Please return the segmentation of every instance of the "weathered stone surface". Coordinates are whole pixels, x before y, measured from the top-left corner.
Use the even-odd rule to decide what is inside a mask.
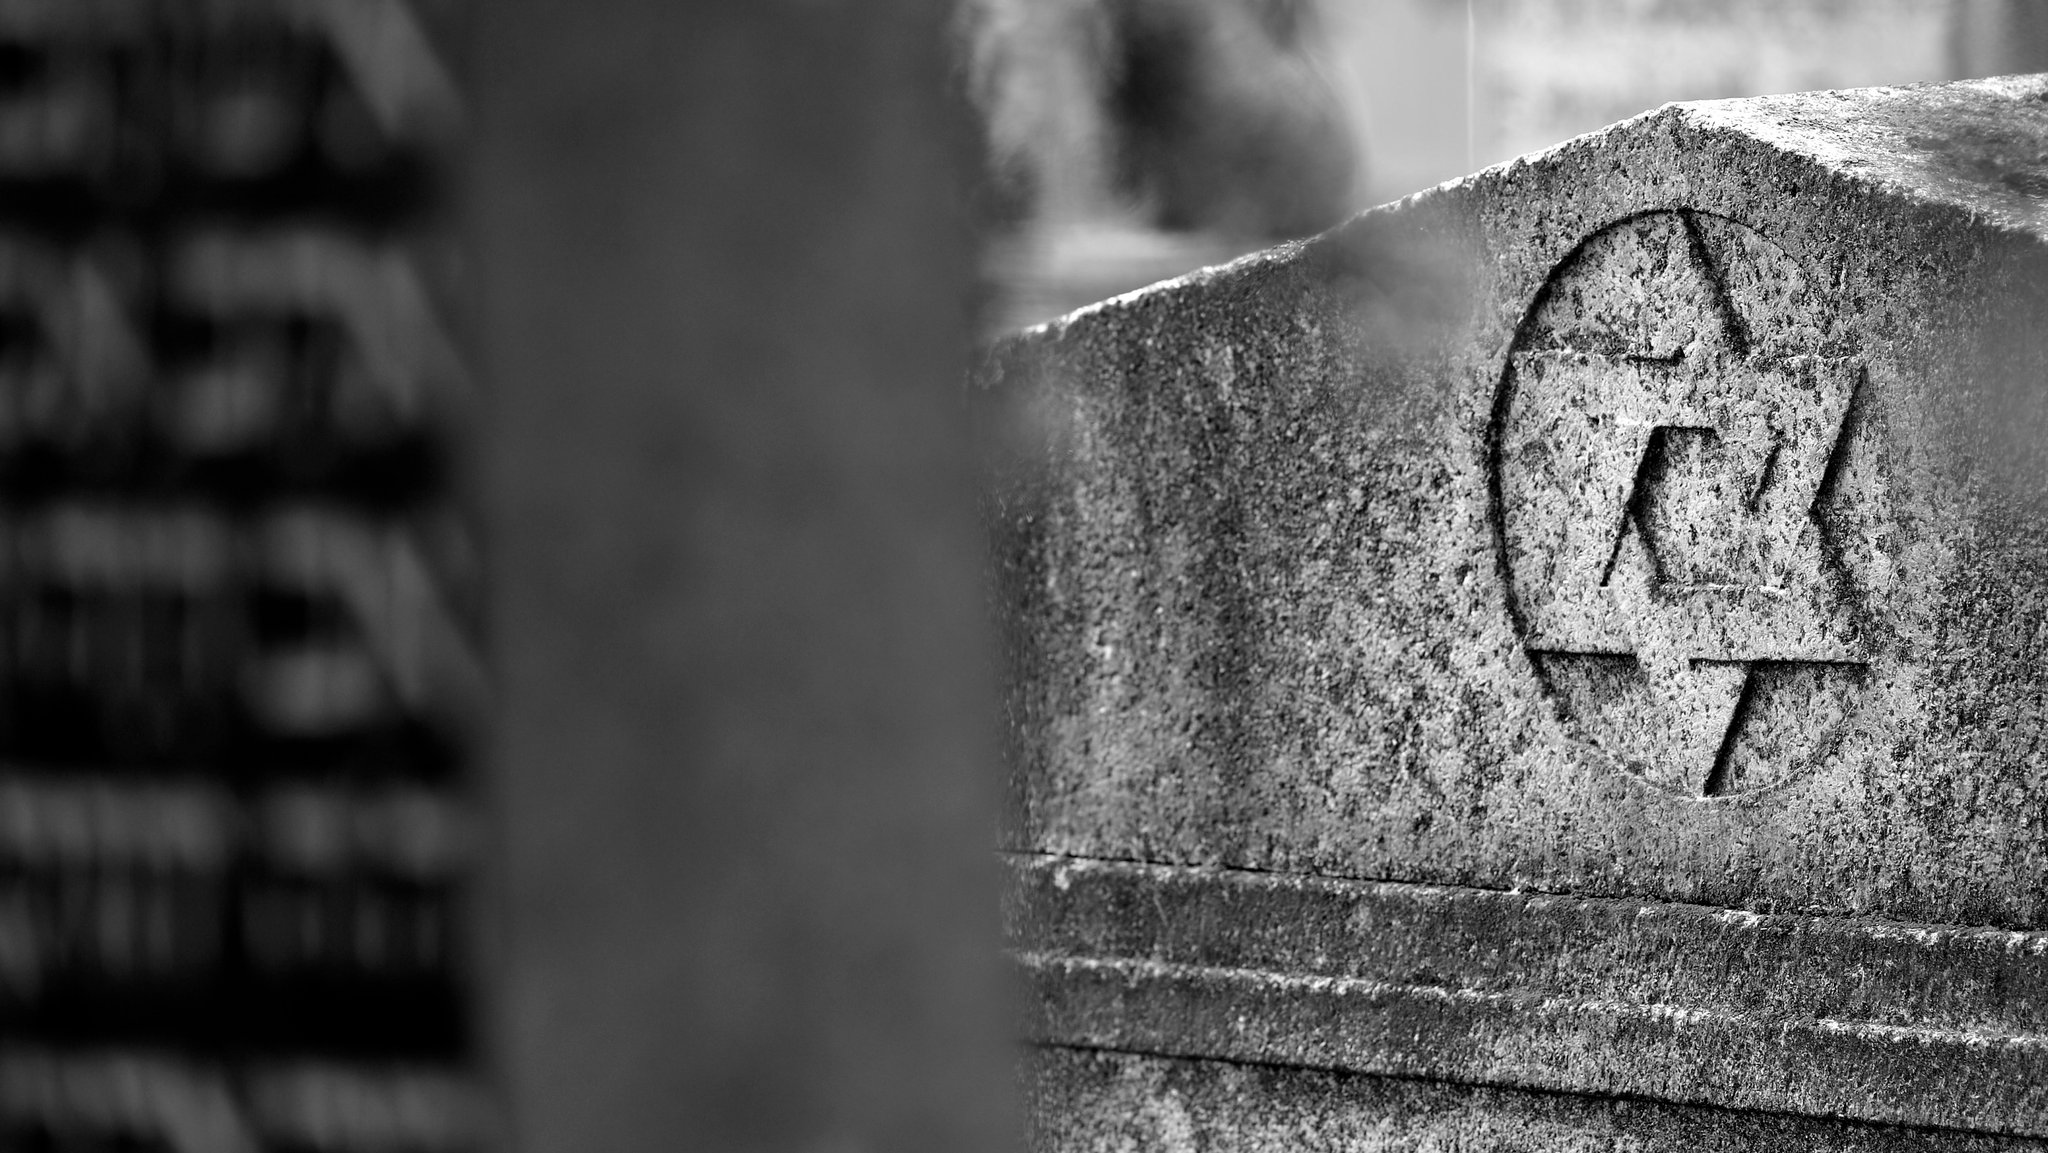
[[[993,497],[1009,633],[1018,945],[1039,990],[1034,1036],[1051,1043],[1278,1062],[2047,1136],[2036,929],[2048,919],[2048,792],[2037,783],[2048,692],[2048,534],[2041,429],[2048,374],[2048,80],[2020,79],[1679,105],[1371,212],[1336,232],[1095,307],[1003,344],[982,379],[1017,448]],[[1180,910],[1119,939],[1071,933],[1066,890],[1035,883],[1053,857],[1168,865],[1116,908]],[[1419,964],[1371,935],[1318,937],[1318,924],[1387,922],[1396,935],[1449,932],[1416,886],[1465,886],[1492,918]],[[1400,883],[1305,918],[1275,873]],[[1718,908],[1781,918],[1725,922]]]
[[[1638,1101],[1615,1101],[1274,1067],[1051,1049],[1034,1053],[1027,1064],[1038,1147],[1089,1153],[1186,1153],[1191,1150],[1231,1150],[1246,1153],[1425,1153],[1495,1149],[1552,1153],[1751,1153],[1760,1150],[1796,1150],[1802,1153],[2012,1153],[2044,1147],[2034,1140],[1855,1124],[1837,1124],[1781,1115],[1735,1113]]]
[[[1697,906],[1036,857],[1017,859],[1011,920],[1030,947],[1019,958],[1037,991],[1029,1036],[1046,1042],[1773,1110],[1795,1110],[1886,1122],[2026,1131],[2048,1106],[2048,934],[1738,912]]]

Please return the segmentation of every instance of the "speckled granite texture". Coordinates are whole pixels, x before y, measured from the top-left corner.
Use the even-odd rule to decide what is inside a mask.
[[[1308,1148],[1677,1148],[1678,1134],[1778,1131],[1800,1148],[1921,1148],[1903,1127],[1800,1137],[1823,1118],[2048,1137],[2048,937],[2048,788],[2041,775],[2048,695],[2048,77],[1677,105],[1368,213],[1333,233],[1099,305],[996,345],[978,381],[1004,454],[991,502],[1009,647],[1014,945],[1035,989],[1029,1031],[1047,1049],[1037,1099],[1093,1102],[1040,1132],[1041,1149],[1117,1148],[1129,1111],[1105,1103],[1180,1089],[1204,1137],[1135,1148],[1276,1149],[1261,1094],[1301,1125],[1365,1134]],[[1113,1076],[1088,1049],[1455,1080],[1518,1090],[1304,1089],[1305,1077],[1123,1058]],[[1372,933],[1445,934],[1459,944],[1403,950]],[[1510,1121],[1412,1120],[1427,1094],[1454,1094],[1446,1116]],[[1569,1113],[1577,1135],[1557,1146],[1534,1134]],[[1687,1104],[1608,1108],[1601,1094]],[[1301,885],[1337,885],[1310,914]],[[1537,1106],[1527,1089],[1590,1095]]]
[[[1185,1153],[1218,1150],[1264,1153],[1458,1153],[1506,1149],[1522,1153],[2013,1153],[2040,1149],[2034,1140],[1814,1120],[1809,1118],[1592,1098],[1274,1067],[1055,1049],[1032,1052],[1024,1070],[1037,1147],[1084,1153]]]

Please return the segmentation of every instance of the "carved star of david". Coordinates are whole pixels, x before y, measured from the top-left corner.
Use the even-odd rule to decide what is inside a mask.
[[[1863,372],[1857,360],[1756,352],[1724,293],[1716,291],[1697,337],[1664,356],[1620,356],[1558,350],[1515,354],[1510,364],[1519,387],[1540,392],[1542,427],[1520,427],[1509,444],[1521,505],[1510,514],[1508,545],[1527,651],[1582,726],[1642,775],[1675,792],[1712,797],[1738,791],[1736,752],[1765,686],[1778,701],[1797,691],[1802,708],[1825,704],[1844,677],[1859,681],[1866,659],[1847,585],[1823,515],[1839,473]],[[1744,764],[1764,755],[1748,747]]]

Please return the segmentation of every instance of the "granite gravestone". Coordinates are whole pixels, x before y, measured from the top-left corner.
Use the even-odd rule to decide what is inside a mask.
[[[979,383],[1011,446],[991,497],[1007,626],[1013,773],[1005,838],[1012,945],[1030,984],[1027,1070],[1039,1149],[2006,1149],[2048,1138],[2048,795],[2039,775],[2048,691],[2048,515],[2039,431],[2048,384],[2048,79],[2012,79],[1677,105],[1367,213],[1337,231],[1087,309],[998,345]]]

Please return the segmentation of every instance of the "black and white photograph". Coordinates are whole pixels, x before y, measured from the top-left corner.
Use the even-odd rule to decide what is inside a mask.
[[[0,1153],[2048,1153],[2048,0],[0,0]]]

